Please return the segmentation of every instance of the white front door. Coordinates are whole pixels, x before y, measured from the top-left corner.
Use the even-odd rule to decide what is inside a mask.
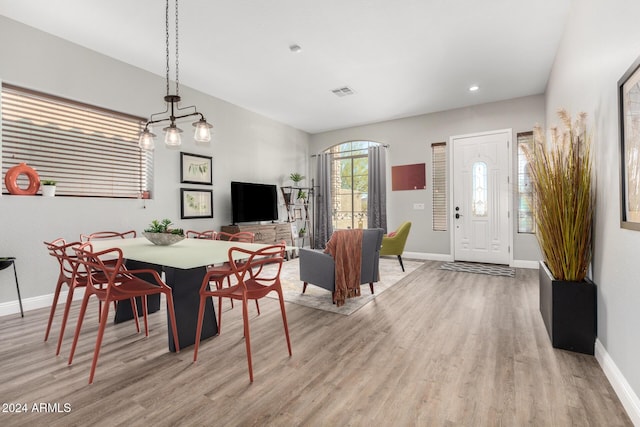
[[[511,240],[510,226],[511,188],[510,184],[511,130],[498,131],[452,137],[453,159],[453,170],[452,177],[453,187],[452,208],[454,231],[454,260],[466,261],[501,264],[509,264]]]

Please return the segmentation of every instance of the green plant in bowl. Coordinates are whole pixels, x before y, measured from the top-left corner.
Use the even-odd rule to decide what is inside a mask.
[[[183,229],[179,228],[173,229],[169,228],[172,224],[171,219],[164,219],[160,221],[156,220],[152,221],[148,228],[143,231],[143,236],[156,245],[165,246],[171,245],[185,239]]]
[[[171,234],[184,235],[183,229],[179,228],[175,229],[170,229],[169,226],[172,225],[172,221],[169,219],[164,219],[160,221],[156,220],[152,221],[148,228],[144,230],[144,232],[157,233],[167,233]]]

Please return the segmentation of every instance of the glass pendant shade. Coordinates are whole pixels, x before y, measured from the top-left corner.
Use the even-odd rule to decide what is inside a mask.
[[[165,143],[167,146],[174,147],[181,145],[181,139],[180,134],[182,130],[178,128],[173,122],[169,127],[163,129],[165,132]]]
[[[138,144],[141,149],[146,150],[153,150],[155,145],[155,144],[154,140],[156,135],[147,129],[146,129],[140,134],[139,144]]]
[[[213,126],[209,124],[203,119],[201,119],[197,122],[193,123],[194,128],[195,126],[194,141],[204,143],[211,141],[211,134],[210,130]]]

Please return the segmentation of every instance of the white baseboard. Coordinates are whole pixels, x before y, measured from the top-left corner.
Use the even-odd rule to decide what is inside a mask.
[[[511,266],[512,267],[519,268],[534,269],[538,269],[539,267],[539,261],[523,260],[513,260]]]
[[[408,259],[431,260],[435,261],[450,262],[455,261],[452,254],[427,253],[415,252],[404,252],[402,256]],[[539,260],[513,260],[510,266],[517,268],[538,269],[539,265]]]
[[[404,252],[402,256],[407,259],[433,260],[434,261],[445,261],[443,262],[453,261],[452,255],[448,254],[429,253],[411,252]]]
[[[50,307],[53,301],[54,294],[49,294],[28,298],[22,300],[23,308],[25,312],[32,310],[48,307]],[[17,300],[0,303],[0,316],[15,314],[19,314],[20,310],[19,301]],[[81,300],[84,294],[84,288],[79,291],[74,292],[73,301]],[[66,299],[68,294],[67,290],[63,290],[60,294],[58,304],[63,303]]]
[[[631,420],[635,426],[640,426],[640,400],[618,368],[613,360],[609,355],[606,349],[598,339],[596,339],[595,348],[595,356],[602,369],[617,395]]]

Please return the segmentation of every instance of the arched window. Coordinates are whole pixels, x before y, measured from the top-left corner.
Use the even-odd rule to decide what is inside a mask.
[[[368,190],[368,151],[369,147],[380,145],[379,143],[368,141],[351,141],[336,145],[324,151],[332,155],[331,184],[332,224],[334,229],[358,228],[368,228],[367,212]]]

